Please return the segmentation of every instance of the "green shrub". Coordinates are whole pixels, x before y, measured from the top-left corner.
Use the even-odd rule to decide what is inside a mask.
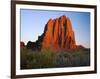
[[[49,50],[45,49],[41,51],[34,51],[26,48],[22,48],[21,51],[21,69],[29,69],[44,68],[48,68],[63,67],[70,67],[85,66],[89,66],[90,64],[90,51],[88,50],[82,50],[70,52],[66,51],[60,52],[56,52]]]

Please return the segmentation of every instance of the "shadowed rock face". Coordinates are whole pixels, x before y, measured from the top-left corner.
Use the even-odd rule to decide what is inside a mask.
[[[39,43],[35,42],[28,41],[27,45],[25,46],[29,49],[36,50],[40,50],[41,49],[41,45]]]
[[[74,32],[72,28],[72,24],[70,19],[69,18],[65,16],[61,16],[61,17],[54,19],[50,19],[45,26],[44,33],[39,37],[43,39],[41,39],[42,48],[46,48],[54,50],[62,50],[71,49],[75,49],[76,48],[76,44]]]

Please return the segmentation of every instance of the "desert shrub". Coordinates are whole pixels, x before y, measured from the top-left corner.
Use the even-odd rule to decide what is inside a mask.
[[[79,51],[78,51],[72,54],[73,60],[73,66],[89,66],[90,64],[90,51],[88,50],[81,50]]]
[[[48,68],[63,67],[70,67],[85,66],[89,66],[90,64],[90,51],[88,50],[82,50],[70,52],[66,51],[60,52],[56,52],[49,50],[45,49],[41,51],[34,51],[26,48],[22,48],[21,51],[21,69],[28,69],[43,68]]]
[[[67,52],[64,52],[56,54],[55,59],[55,63],[56,67],[66,67],[71,66],[71,59],[70,61],[71,54]]]
[[[20,62],[22,70],[23,69],[25,69],[27,64],[26,62],[27,60],[27,54],[28,50],[25,48],[21,48],[21,52],[20,50],[21,54],[20,57],[21,58],[21,62]]]
[[[53,52],[49,51],[47,52],[46,50],[41,52],[37,51],[33,51],[25,48],[23,49],[21,49],[21,69],[25,69],[29,68],[27,69],[34,68],[44,68],[53,67],[53,61],[52,63],[54,56],[55,56]]]

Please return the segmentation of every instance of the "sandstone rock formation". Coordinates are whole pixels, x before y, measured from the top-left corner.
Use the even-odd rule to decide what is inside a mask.
[[[20,46],[21,48],[25,47],[25,43],[24,42],[20,42]]]
[[[56,51],[68,50],[72,49],[70,50],[74,49],[78,48],[77,47],[75,39],[75,36],[74,31],[72,27],[72,24],[70,19],[64,15],[60,17],[55,19],[49,19],[49,20],[45,26],[44,31],[42,35],[37,38],[39,39],[35,42],[28,41],[27,46],[26,44],[27,48],[34,50],[48,49]]]
[[[39,37],[41,40],[42,48],[46,48],[54,50],[62,50],[75,49],[76,47],[75,35],[73,30],[71,20],[67,17],[63,15],[63,16],[60,17],[55,19],[50,19],[45,26],[44,33]]]

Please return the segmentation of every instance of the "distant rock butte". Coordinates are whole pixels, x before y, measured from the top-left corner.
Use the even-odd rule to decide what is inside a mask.
[[[21,41],[20,44],[21,49],[22,48],[25,47],[25,43]]]
[[[49,19],[49,20],[45,26],[44,33],[39,37],[38,42],[40,39],[42,46],[41,48],[45,48],[55,50],[63,50],[74,49],[78,46],[76,46],[75,36],[72,26],[71,20],[67,17],[63,15],[63,16],[60,17],[55,19]]]

